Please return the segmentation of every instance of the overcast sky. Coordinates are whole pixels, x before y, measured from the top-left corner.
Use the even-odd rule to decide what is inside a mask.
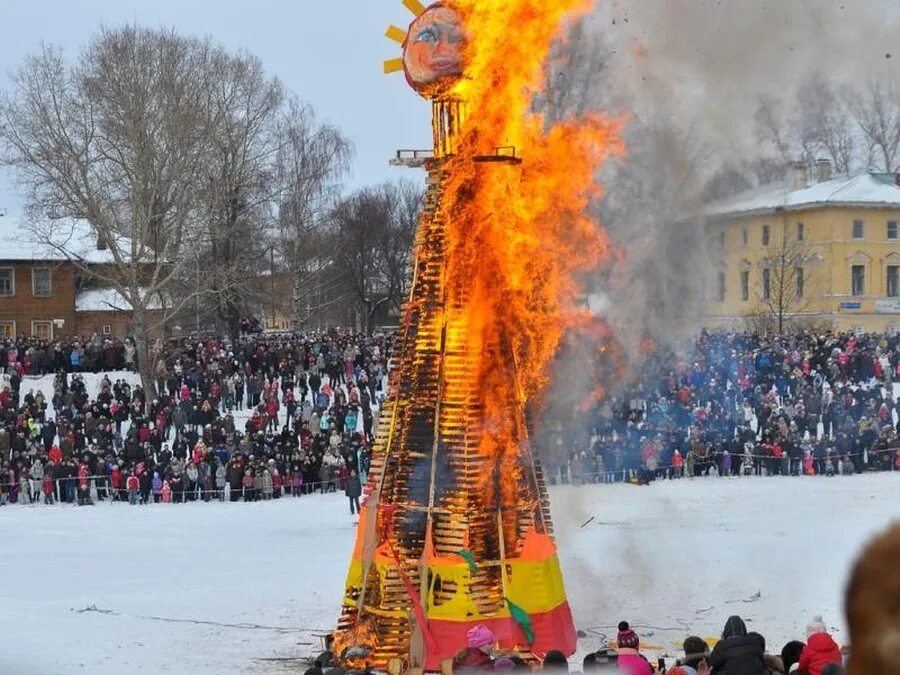
[[[259,56],[269,72],[278,76],[290,91],[314,106],[321,118],[339,126],[354,143],[356,151],[351,182],[355,187],[404,175],[404,170],[388,168],[387,162],[397,148],[431,147],[429,107],[408,88],[401,74],[382,75],[382,60],[400,55],[398,46],[382,36],[390,22],[405,26],[412,17],[398,0],[0,0],[0,68],[3,88],[8,85],[8,73],[19,66],[26,55],[36,50],[42,41],[62,46],[67,56],[75,56],[102,24],[135,23],[149,27],[172,26],[185,35],[210,36],[230,50],[245,49]],[[21,210],[23,201],[9,175],[0,173],[0,207],[15,215]]]

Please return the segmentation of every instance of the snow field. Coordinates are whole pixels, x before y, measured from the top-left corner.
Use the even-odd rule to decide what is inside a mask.
[[[0,509],[0,531],[7,546],[0,560],[0,635],[6,648],[0,651],[0,672],[21,675],[112,675],[137,672],[185,674],[281,673],[302,667],[295,661],[318,650],[317,634],[334,627],[356,527],[342,496],[333,494],[255,503],[196,503],[180,505],[10,506]],[[728,615],[738,613],[778,651],[785,641],[804,636],[804,626],[813,614],[821,614],[843,639],[842,590],[852,560],[870,536],[900,516],[900,473],[828,478],[714,478],[661,482],[648,487],[618,485],[551,488],[555,527],[569,596],[578,628],[587,632],[580,651],[594,650],[622,618],[630,621],[643,640],[674,655],[686,634],[717,636]],[[117,614],[78,611],[91,607]]]

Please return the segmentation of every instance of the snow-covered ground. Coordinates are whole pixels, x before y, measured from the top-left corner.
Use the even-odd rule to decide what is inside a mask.
[[[138,672],[184,674],[282,673],[300,667],[293,659],[311,654],[318,647],[315,635],[334,626],[354,535],[353,521],[341,495],[325,495],[258,503],[72,507],[8,506],[0,509],[0,534],[6,546],[0,561],[0,672],[21,675],[109,675]],[[841,590],[851,561],[869,536],[900,516],[900,473],[851,477],[706,479],[658,483],[650,487],[600,486],[553,488],[551,494],[561,558],[577,626],[588,633],[581,648],[593,650],[620,619],[628,619],[645,640],[670,650],[689,633],[716,636],[728,615],[738,612],[775,647],[800,636],[811,614],[820,614],[843,637]]]

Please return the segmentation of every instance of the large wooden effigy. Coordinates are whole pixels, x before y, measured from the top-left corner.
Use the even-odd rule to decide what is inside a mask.
[[[480,446],[485,422],[477,365],[484,353],[475,353],[466,337],[472,320],[465,289],[450,290],[446,282],[447,209],[443,208],[444,187],[459,160],[457,140],[465,122],[466,106],[430,84],[453,74],[445,59],[442,72],[422,75],[410,53],[420,36],[454,43],[455,18],[446,7],[419,8],[409,31],[390,30],[404,35],[405,59],[386,68],[402,67],[411,83],[433,101],[434,151],[399,153],[394,163],[426,168],[428,186],[415,246],[411,288],[395,347],[389,394],[381,414],[335,641],[337,655],[360,654],[359,663],[384,668],[398,657],[424,670],[434,670],[465,646],[468,630],[482,624],[496,636],[497,648],[538,659],[551,649],[574,653],[576,637],[554,542],[548,497],[540,467],[531,450],[526,430],[524,398],[511,386],[505,405],[519,432],[514,444],[519,453],[513,458],[486,454]],[[480,165],[478,171],[515,171],[520,161],[512,148],[487,156],[462,158]],[[516,382],[514,358],[508,354],[509,382]],[[486,348],[504,350],[503,336]]]

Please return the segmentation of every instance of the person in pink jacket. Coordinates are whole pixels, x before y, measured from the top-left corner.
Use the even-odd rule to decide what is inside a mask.
[[[639,652],[640,643],[638,635],[631,628],[627,621],[621,621],[618,626],[617,642],[618,648],[618,662],[619,670],[626,675],[653,675],[653,669],[647,660]]]

